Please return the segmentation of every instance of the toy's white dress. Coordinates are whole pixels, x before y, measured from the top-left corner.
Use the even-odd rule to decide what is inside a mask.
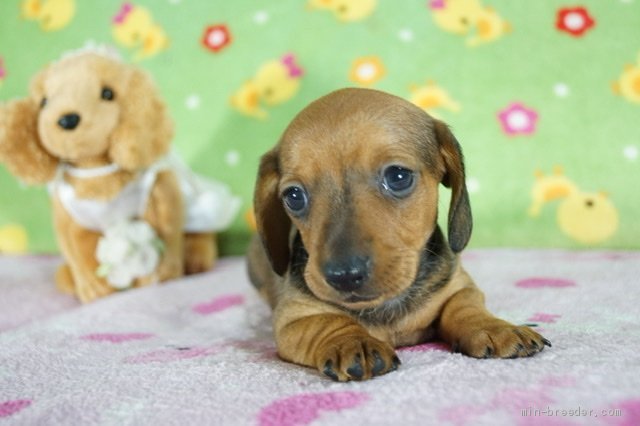
[[[77,223],[88,229],[103,232],[114,223],[143,217],[151,190],[159,173],[166,170],[172,170],[177,177],[182,191],[186,213],[184,230],[188,232],[216,232],[227,228],[234,219],[240,205],[240,199],[232,195],[228,187],[221,183],[207,179],[192,172],[173,152],[143,171],[132,181],[125,186],[117,196],[107,201],[78,198],[73,187],[64,179],[64,175],[68,174],[77,178],[89,178],[107,175],[120,170],[115,164],[89,169],[80,169],[65,165],[61,165],[55,178],[48,186],[50,193],[58,198],[67,211]]]

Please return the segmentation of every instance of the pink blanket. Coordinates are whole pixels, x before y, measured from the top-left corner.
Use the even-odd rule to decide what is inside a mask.
[[[258,425],[417,425],[434,424],[467,425],[640,425],[640,252],[578,252],[539,250],[478,250],[466,252],[463,263],[485,291],[491,311],[516,323],[534,323],[554,345],[533,358],[508,360],[477,360],[451,353],[447,346],[436,342],[398,350],[402,365],[398,371],[367,382],[334,383],[313,370],[279,361],[271,335],[270,312],[248,284],[243,258],[223,259],[213,272],[183,279],[168,284],[120,293],[85,306],[55,291],[52,276],[59,260],[54,257],[0,257],[0,424],[160,425],[221,424]]]

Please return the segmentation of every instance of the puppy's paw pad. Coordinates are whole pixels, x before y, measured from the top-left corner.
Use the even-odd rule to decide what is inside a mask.
[[[399,366],[400,362],[391,346],[372,337],[350,336],[344,336],[333,340],[325,345],[324,350],[319,357],[318,368],[323,374],[336,381],[365,380],[395,370]]]

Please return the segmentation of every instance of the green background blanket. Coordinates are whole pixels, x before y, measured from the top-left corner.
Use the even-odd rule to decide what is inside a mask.
[[[222,253],[242,253],[251,232],[251,199],[259,156],[274,144],[292,117],[314,99],[340,87],[355,86],[384,90],[410,100],[450,124],[465,152],[475,225],[471,246],[640,248],[640,158],[640,0],[515,1],[511,0],[293,0],[252,1],[136,0],[132,2],[73,0],[4,0],[0,2],[0,102],[26,95],[29,79],[47,63],[91,41],[115,46],[126,61],[134,62],[151,73],[165,98],[176,124],[175,148],[195,171],[227,183],[244,201],[234,225],[221,237]],[[56,251],[46,190],[24,186],[0,166],[0,251]],[[443,197],[439,210],[446,213],[447,199]]]

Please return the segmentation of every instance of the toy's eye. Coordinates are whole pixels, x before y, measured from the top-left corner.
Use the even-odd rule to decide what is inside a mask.
[[[112,89],[108,87],[104,87],[102,90],[101,94],[101,98],[104,100],[110,101],[114,99],[115,97],[115,95]]]
[[[43,97],[40,103],[40,107],[41,109],[45,107],[47,103],[47,98],[45,97]]]
[[[385,191],[398,198],[402,198],[408,196],[413,190],[415,186],[414,172],[401,166],[393,165],[383,170],[382,177],[382,186]]]
[[[284,191],[282,196],[284,203],[287,208],[292,214],[296,216],[300,216],[304,214],[308,208],[309,200],[307,192],[302,187],[298,186],[291,186]]]

